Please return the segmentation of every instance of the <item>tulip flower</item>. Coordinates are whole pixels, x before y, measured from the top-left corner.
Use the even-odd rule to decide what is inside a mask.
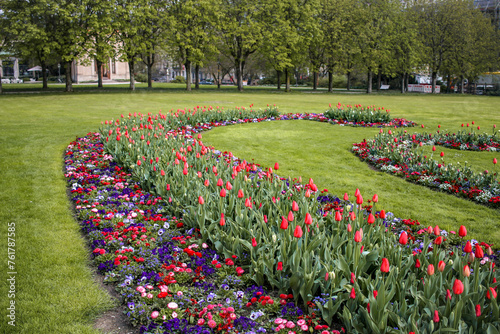
[[[308,213],[306,213],[305,220],[305,224],[307,225],[311,225],[312,223],[312,218],[310,214]]]
[[[427,273],[430,277],[431,276],[434,274],[434,266],[431,264],[429,264],[427,269]]]
[[[467,241],[465,246],[464,247],[464,252],[467,253],[471,253],[472,251],[472,246],[470,242],[471,241]]]
[[[295,202],[297,201],[293,201],[292,204],[292,211],[299,211],[299,207],[297,203]]]
[[[200,205],[203,205],[204,204],[204,200],[202,196],[199,196],[198,200]]]
[[[382,261],[381,266],[380,268],[381,272],[388,273],[390,269],[390,267],[389,262],[387,258],[383,258]]]
[[[464,290],[464,286],[462,282],[458,279],[455,279],[454,283],[453,284],[453,290],[454,294],[458,295],[462,294]]]
[[[355,194],[355,198],[356,197],[360,195],[360,192],[359,188],[356,188],[355,192],[354,196]]]
[[[442,157],[444,157],[444,152],[441,152],[440,155]]]
[[[280,227],[281,229],[286,230],[288,227],[288,221],[283,215],[282,217],[282,221]]]
[[[294,237],[299,238],[301,238],[303,234],[303,232],[300,226],[298,225],[297,225],[294,232]]]
[[[381,210],[379,215],[381,219],[385,219],[386,217],[386,215],[385,210]]]
[[[356,199],[356,203],[359,205],[363,204],[363,199],[361,195],[361,194],[357,196]]]
[[[356,214],[354,212],[350,212],[350,217],[351,221],[354,221],[356,218]]]
[[[375,218],[374,215],[370,213],[368,217],[368,221],[367,219],[368,224],[372,224],[375,222]]]
[[[288,216],[287,218],[289,222],[292,222],[294,220],[294,216],[292,212],[293,211],[289,211]]]
[[[481,307],[478,303],[475,307],[475,309],[476,317],[480,317],[481,315]]]
[[[375,193],[372,199],[373,202],[376,203],[378,202],[378,195],[376,194]]]
[[[344,201],[348,201],[349,198],[347,193],[345,193],[344,196]]]
[[[335,214],[335,221],[340,221],[342,220],[342,216],[340,212],[338,211],[336,211]]]
[[[421,264],[419,259],[416,259],[415,269],[416,268],[420,268]]]
[[[243,198],[244,196],[244,194],[241,188],[238,192],[237,198],[238,197],[239,198]]]
[[[447,289],[446,295],[446,299],[451,300],[452,298],[451,293],[449,289]]]
[[[356,297],[356,295],[354,287],[351,289],[350,296],[350,298],[353,299],[357,298]]]
[[[283,269],[283,262],[279,261],[281,262],[278,262],[277,267],[277,271],[282,271]]]
[[[255,238],[252,238],[252,246],[255,247],[257,246],[257,243]]]
[[[434,244],[437,245],[441,245],[443,241],[443,237],[441,236],[440,236],[434,240]]]
[[[406,232],[403,231],[400,236],[399,239],[399,243],[402,245],[406,245],[408,241],[408,237]]]
[[[474,254],[476,258],[478,258],[482,259],[484,257],[484,253],[483,250],[480,245],[476,245],[475,248],[475,252]]]
[[[226,183],[226,188],[227,190],[231,190],[232,189],[232,185],[228,180]]]
[[[245,207],[251,208],[252,206],[252,204],[249,198],[246,198],[245,203]]]
[[[441,231],[438,225],[437,224],[434,228],[434,235],[439,236],[440,236],[440,233]]]
[[[220,226],[224,226],[226,222],[225,223],[224,213],[221,213]]]
[[[220,197],[225,197],[226,195],[226,191],[223,187],[220,192]]]
[[[497,158],[493,158],[493,164],[497,164]]]
[[[437,310],[435,310],[434,313],[433,321],[436,323],[438,323],[440,321],[439,314]]]
[[[444,270],[446,265],[445,262],[441,260],[440,262],[439,260],[438,267],[438,271],[443,272]]]
[[[466,236],[467,235],[467,231],[465,226],[463,225],[461,225],[459,229],[459,236],[462,238]]]
[[[347,228],[347,230],[349,233],[352,232],[352,227],[350,223],[348,223]]]
[[[435,150],[436,152],[436,147],[434,145],[432,148],[433,153]]]
[[[360,231],[356,231],[355,233],[354,240],[356,242],[361,242],[362,239]]]
[[[312,195],[311,194],[310,189],[307,189],[305,193],[305,197],[308,198]]]
[[[278,170],[279,169],[279,165],[277,161],[274,166],[274,170]]]
[[[490,287],[489,290],[488,290],[486,295],[487,299],[491,299],[491,298],[495,299],[497,298],[497,294],[496,290],[492,287]],[[491,290],[491,295],[490,293]]]

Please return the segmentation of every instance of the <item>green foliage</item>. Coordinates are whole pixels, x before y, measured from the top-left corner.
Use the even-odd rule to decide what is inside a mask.
[[[353,107],[349,105],[345,106],[338,104],[337,106],[331,107],[323,114],[330,119],[336,119],[351,122],[378,123],[389,123],[391,120],[391,118],[388,110],[368,106],[365,111],[365,108],[359,105]]]
[[[185,84],[186,82],[186,80],[184,76],[176,76],[174,80],[171,81],[171,83],[178,83]]]

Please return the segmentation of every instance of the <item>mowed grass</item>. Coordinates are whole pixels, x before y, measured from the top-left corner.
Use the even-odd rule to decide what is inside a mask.
[[[458,131],[461,123],[474,121],[484,129],[490,129],[492,124],[500,124],[499,98],[490,97],[381,94],[329,94],[305,89],[287,94],[268,88],[248,89],[243,94],[230,87],[218,91],[213,87],[190,93],[184,92],[181,87],[166,85],[152,91],[140,89],[134,94],[119,86],[99,92],[78,89],[73,95],[57,92],[4,94],[0,99],[0,228],[3,261],[0,287],[1,333],[97,333],[93,328],[94,319],[113,304],[109,296],[94,282],[89,264],[89,252],[72,213],[66,193],[66,184],[63,174],[63,150],[74,138],[98,129],[102,121],[135,112],[150,113],[207,105],[229,108],[254,104],[256,108],[276,103],[282,112],[324,112],[330,103],[373,104],[391,109],[394,117],[403,117],[425,124],[425,130],[436,129],[438,124],[447,129]],[[499,245],[499,212],[452,196],[436,192],[372,170],[348,151],[352,143],[374,136],[378,130],[335,126],[309,121],[259,123],[215,129],[203,135],[205,142],[223,150],[231,150],[237,156],[269,166],[279,161],[281,175],[314,179],[319,186],[339,195],[360,188],[366,200],[376,193],[380,196],[380,206],[402,217],[417,219],[426,224],[438,224],[443,228],[454,228],[465,223],[473,236]],[[16,257],[16,328],[7,325],[6,309],[9,301],[7,279],[7,223],[16,223]],[[490,157],[483,161],[487,169]]]

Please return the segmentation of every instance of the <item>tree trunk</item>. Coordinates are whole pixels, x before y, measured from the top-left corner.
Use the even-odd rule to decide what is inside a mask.
[[[2,80],[1,82],[2,78],[2,67],[0,64],[0,94],[4,93],[3,92],[2,85]]]
[[[200,67],[199,64],[196,64],[195,67],[195,89],[199,89],[200,83],[199,85],[200,80],[199,79],[199,71]]]
[[[290,76],[288,67],[285,71],[286,85],[285,91],[288,92],[292,91],[291,90],[290,83]]]
[[[460,77],[460,84],[461,82],[460,93],[463,94],[464,94],[464,78],[462,74]]]
[[[95,60],[97,68],[98,82],[98,88],[103,88],[102,67],[102,62],[96,58]]]
[[[47,66],[45,61],[43,61],[41,62],[42,72],[42,89],[46,90],[47,88],[48,90],[48,85],[47,70]]]
[[[191,88],[192,82],[192,77],[191,66],[191,62],[190,60],[186,60],[184,64],[185,65],[186,73],[186,91],[190,91],[193,89]]]
[[[237,85],[238,91],[243,91],[243,79],[242,77],[243,73],[244,63],[242,60],[238,60],[236,65]]]
[[[451,84],[452,86],[451,74],[448,74],[447,79],[447,92],[448,94],[451,93]]]
[[[372,78],[373,74],[371,70],[368,70],[367,77],[367,92],[368,94],[372,93]]]
[[[218,64],[217,80],[217,88],[220,89],[221,85],[220,70],[220,64]]]
[[[277,89],[280,90],[281,88],[281,71],[277,70]]]
[[[66,87],[65,91],[68,92],[73,92],[72,77],[71,79],[72,69],[72,63],[73,62],[69,61],[67,62],[66,63]]]
[[[403,73],[401,76],[401,93],[404,94],[405,92],[405,79],[406,73]]]
[[[318,78],[319,74],[316,70],[314,73],[313,71],[313,90],[317,90],[318,84]]]
[[[328,87],[328,92],[332,93],[333,91],[333,72],[334,71],[330,70],[328,72],[328,80],[329,78]]]
[[[135,64],[134,60],[132,60],[128,62],[129,67],[130,81],[130,89],[131,91],[135,91],[135,77],[134,70]]]
[[[411,74],[406,73],[405,78],[405,92],[408,92],[409,79],[410,75]]]
[[[350,91],[351,87],[351,74],[350,70],[347,74],[347,91]]]
[[[380,91],[381,83],[382,83],[381,80],[382,75],[380,69],[379,70],[377,82],[377,91]]]
[[[432,82],[431,80],[432,87],[432,91],[431,89],[432,94],[435,94],[436,92],[436,88],[435,90],[437,78],[437,74],[436,72],[432,72]]]

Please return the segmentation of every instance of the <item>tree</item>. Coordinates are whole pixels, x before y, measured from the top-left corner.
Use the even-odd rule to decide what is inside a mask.
[[[221,0],[219,11],[220,15],[224,18],[221,22],[219,32],[219,36],[224,42],[220,51],[232,59],[236,74],[238,90],[243,91],[243,74],[245,63],[249,56],[259,49],[261,45],[263,37],[262,17],[263,13],[263,0],[252,1],[240,0]]]
[[[172,0],[168,6],[168,11],[169,19],[172,23],[172,28],[170,40],[176,51],[177,57],[184,64],[186,72],[186,90],[191,91],[192,77],[192,64],[202,64],[205,57],[209,52],[215,51],[215,38],[213,22],[217,22],[215,9],[218,8],[216,0]]]
[[[0,55],[9,47],[12,39],[12,35],[9,29],[10,24],[5,12],[0,9]],[[2,87],[2,60],[0,57],[0,94],[4,93],[3,92]],[[5,8],[5,0],[0,0],[0,8]]]

